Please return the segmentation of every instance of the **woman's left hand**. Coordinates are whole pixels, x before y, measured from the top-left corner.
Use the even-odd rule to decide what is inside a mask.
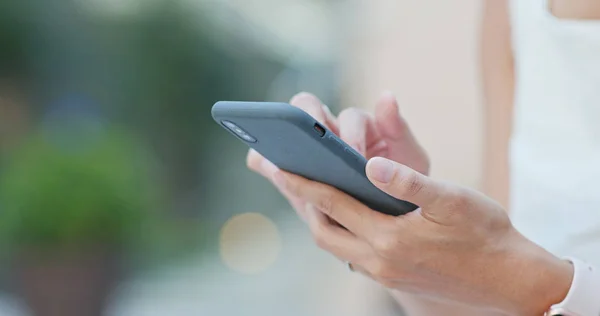
[[[434,180],[407,167],[384,158],[372,158],[367,165],[367,175],[373,184],[394,197],[414,203],[421,207],[416,211],[396,218],[373,211],[356,200],[332,187],[274,169],[271,178],[281,188],[307,202],[306,209],[311,230],[318,245],[342,260],[350,262],[354,269],[393,289],[489,308],[515,315],[541,315],[553,304],[562,301],[570,286],[573,271],[570,264],[555,257],[525,238],[513,228],[505,211],[497,203],[474,191],[458,186]]]

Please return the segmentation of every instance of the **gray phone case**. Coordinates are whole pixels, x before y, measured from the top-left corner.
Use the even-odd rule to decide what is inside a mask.
[[[214,120],[227,130],[282,169],[309,179],[333,186],[357,199],[367,206],[376,211],[395,216],[405,214],[418,208],[414,204],[397,199],[380,190],[369,181],[365,173],[366,159],[330,131],[322,126],[311,116],[298,108],[285,103],[219,101],[212,107],[212,115]],[[228,121],[233,123],[257,140],[253,143],[244,140],[222,123]]]

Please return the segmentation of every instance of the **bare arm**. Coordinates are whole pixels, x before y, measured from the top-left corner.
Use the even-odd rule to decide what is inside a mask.
[[[509,171],[508,156],[509,140],[511,132],[514,89],[514,68],[511,41],[508,0],[486,0],[483,16],[481,46],[483,78],[483,90],[485,103],[484,174],[484,190],[486,194],[498,201],[504,206],[508,208],[509,194]]]

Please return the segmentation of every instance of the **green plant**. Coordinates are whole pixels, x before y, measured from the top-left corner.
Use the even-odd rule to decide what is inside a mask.
[[[63,131],[59,133],[43,133],[30,138],[8,157],[0,182],[0,232],[2,240],[14,248],[71,249],[75,250],[98,246],[114,248],[118,250],[135,245],[143,234],[147,224],[155,222],[155,212],[160,200],[148,155],[133,138],[124,133],[114,131],[96,134],[92,137],[74,137],[81,135],[76,131]]]

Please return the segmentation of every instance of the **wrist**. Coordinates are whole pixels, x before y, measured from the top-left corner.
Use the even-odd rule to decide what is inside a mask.
[[[522,237],[521,245],[515,246],[508,259],[508,267],[510,271],[507,271],[509,285],[505,288],[509,291],[506,296],[512,304],[511,308],[517,315],[543,315],[550,309],[552,305],[562,302],[567,295],[573,281],[574,271],[572,264],[568,261],[562,260],[553,255],[539,246]]]
[[[538,273],[533,275],[531,280],[535,287],[532,291],[529,297],[529,303],[525,306],[527,311],[531,311],[535,315],[543,315],[550,310],[552,306],[561,302],[566,298],[572,283],[574,272],[572,264],[566,261],[550,255],[546,260],[543,260],[538,268]]]

